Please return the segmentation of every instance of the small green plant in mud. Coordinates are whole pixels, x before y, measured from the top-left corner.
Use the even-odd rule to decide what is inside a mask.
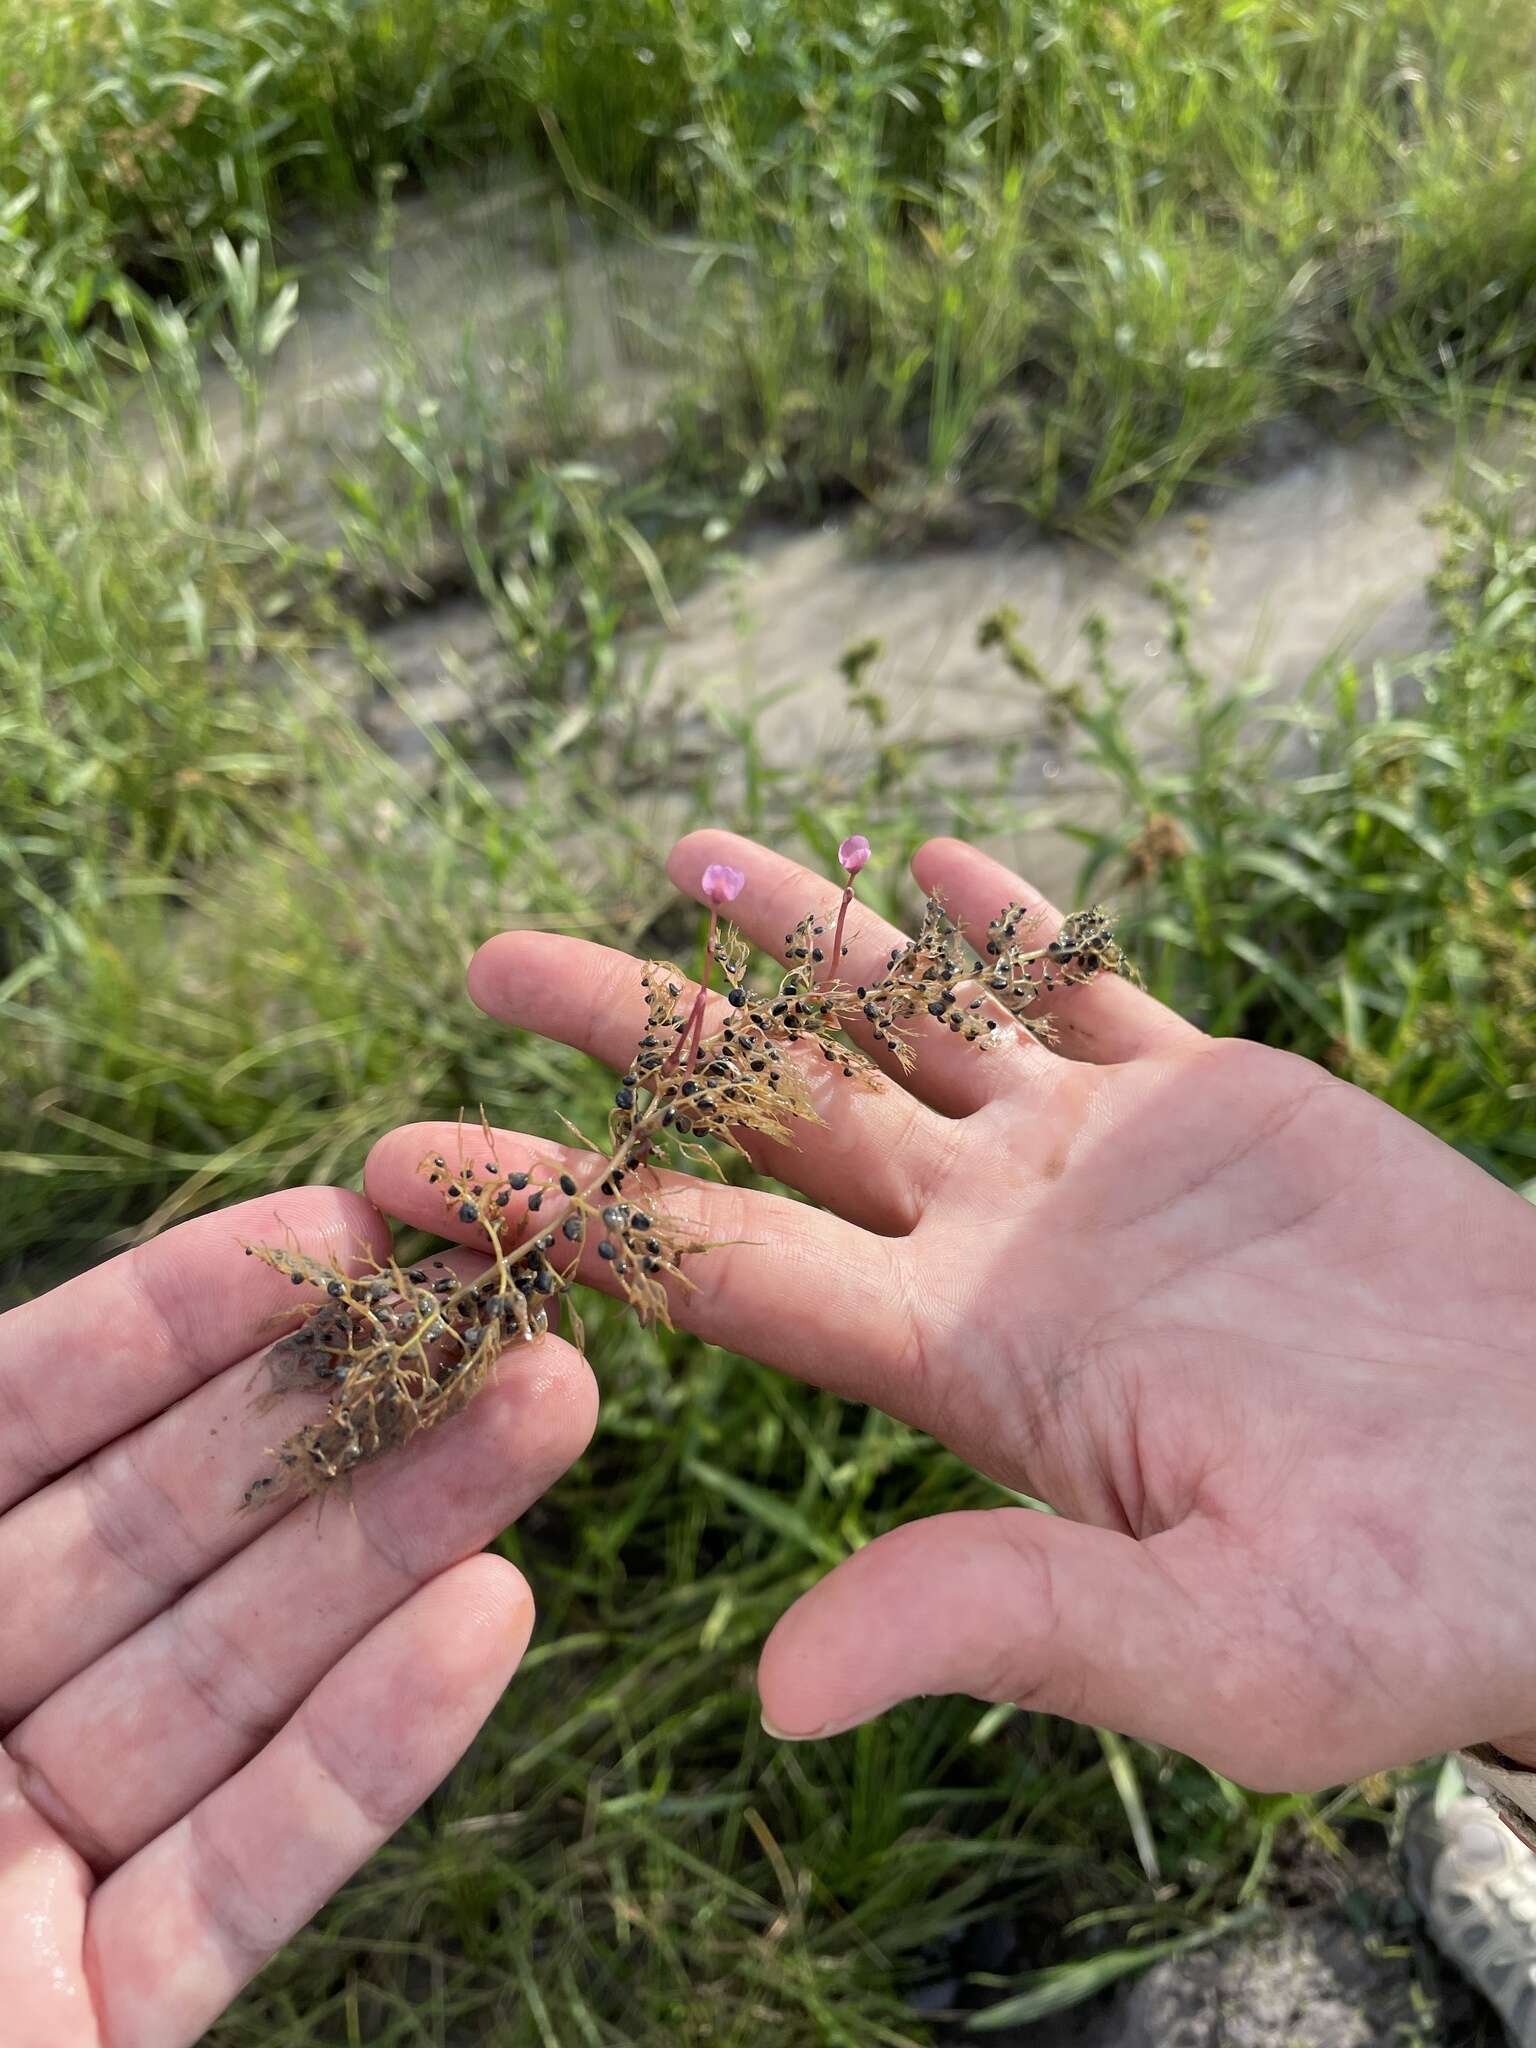
[[[972,954],[938,899],[928,899],[916,938],[893,950],[879,979],[854,988],[839,978],[845,920],[870,843],[854,834],[838,848],[845,883],[833,931],[812,911],[785,937],[789,969],[771,993],[748,987],[749,946],[719,915],[745,885],[741,871],[713,863],[701,877],[710,910],[699,981],[692,993],[675,965],[652,961],[643,976],[647,1023],[614,1096],[606,1148],[590,1147],[600,1162],[583,1182],[562,1166],[510,1168],[497,1159],[488,1123],[464,1135],[456,1158],[431,1153],[420,1167],[457,1223],[484,1233],[491,1263],[467,1279],[438,1257],[405,1268],[395,1261],[355,1274],[287,1248],[251,1246],[247,1250],[319,1297],[267,1353],[268,1399],[305,1389],[327,1394],[326,1412],[289,1435],[243,1497],[249,1507],[291,1490],[322,1494],[368,1463],[462,1410],[485,1384],[498,1355],[512,1344],[538,1341],[589,1257],[603,1264],[641,1325],[670,1324],[668,1287],[691,1285],[683,1263],[711,1249],[667,1215],[658,1166],[718,1167],[711,1143],[740,1151],[743,1133],[791,1143],[797,1124],[820,1122],[807,1078],[819,1058],[846,1084],[878,1088],[881,1071],[846,1035],[856,1018],[904,1071],[914,1062],[910,1020],[925,1012],[981,1050],[1012,1025],[1045,1042],[1052,1027],[1032,1009],[1040,997],[1107,972],[1132,973],[1103,908],[1075,912],[1046,944],[1027,943],[1041,913],[1011,902],[990,923],[983,961]],[[717,969],[724,1000],[710,1001]]]

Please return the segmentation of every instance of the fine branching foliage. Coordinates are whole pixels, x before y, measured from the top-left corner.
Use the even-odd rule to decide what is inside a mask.
[[[847,879],[830,939],[824,918],[811,911],[785,937],[787,970],[771,992],[749,988],[750,947],[719,915],[745,885],[739,870],[712,864],[701,879],[711,910],[701,978],[693,994],[675,965],[652,961],[642,973],[647,1023],[615,1094],[606,1146],[580,1179],[559,1161],[513,1169],[500,1163],[488,1124],[463,1132],[455,1155],[429,1154],[419,1168],[455,1224],[481,1233],[490,1261],[467,1278],[441,1257],[405,1268],[393,1261],[354,1274],[289,1249],[251,1245],[247,1252],[319,1294],[298,1325],[269,1347],[267,1401],[304,1389],[326,1395],[325,1413],[291,1433],[243,1497],[248,1508],[289,1490],[318,1494],[464,1408],[484,1385],[504,1349],[545,1335],[553,1303],[568,1295],[585,1258],[595,1257],[641,1324],[671,1324],[672,1291],[694,1285],[683,1265],[712,1248],[666,1215],[659,1168],[719,1168],[712,1145],[742,1151],[747,1135],[791,1144],[798,1124],[821,1122],[806,1080],[821,1060],[847,1085],[879,1088],[883,1072],[852,1040],[853,1026],[907,1072],[920,1055],[914,1021],[927,1016],[979,1051],[994,1047],[1013,1029],[1049,1043],[1051,1024],[1039,1000],[1107,973],[1131,974],[1105,911],[1096,907],[1069,916],[1053,937],[1034,944],[1041,913],[1010,903],[993,919],[979,960],[937,898],[927,900],[916,938],[893,951],[878,978],[854,987],[840,977],[847,911],[870,847],[857,835],[839,848]]]

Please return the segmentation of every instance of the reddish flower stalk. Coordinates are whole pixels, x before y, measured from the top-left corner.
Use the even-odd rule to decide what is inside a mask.
[[[702,1037],[705,1011],[715,958],[715,943],[720,907],[735,900],[745,885],[745,873],[723,864],[711,863],[704,871],[701,881],[702,891],[710,907],[710,918],[704,945],[697,991],[676,1042],[661,1069],[661,1076],[669,1074],[686,1053],[685,1073],[692,1074]]]
[[[838,855],[839,863],[849,877],[841,898],[832,946],[830,971],[827,977],[828,981],[837,979],[842,955],[842,941],[848,909],[855,892],[855,879],[871,857],[870,843],[864,835],[857,834],[847,837],[840,845]]]

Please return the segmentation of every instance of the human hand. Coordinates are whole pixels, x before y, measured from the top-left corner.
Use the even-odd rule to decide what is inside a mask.
[[[1053,998],[1061,1043],[1047,1052],[1016,1031],[984,1053],[935,1026],[922,1034],[912,1075],[871,1093],[840,1083],[811,1051],[811,1085],[825,1120],[791,1151],[747,1140],[755,1161],[826,1207],[673,1177],[667,1212],[732,1245],[698,1261],[675,1316],[694,1332],[923,1426],[996,1480],[1050,1501],[1057,1517],[1017,1508],[934,1517],[883,1536],[836,1568],[781,1620],[763,1652],[760,1681],[765,1721],[781,1735],[833,1734],[919,1693],[964,1692],[1060,1713],[1174,1746],[1257,1788],[1308,1788],[1476,1740],[1536,1754],[1536,1217],[1524,1202],[1412,1123],[1312,1064],[1250,1043],[1212,1040],[1128,983],[1103,979]],[[490,1013],[625,1066],[644,1023],[636,961],[560,936],[524,931],[493,938],[472,963],[470,993]],[[771,953],[804,910],[835,910],[837,886],[731,834],[703,832],[673,850],[672,879],[693,895],[711,861],[746,872],[734,919]],[[913,865],[977,944],[1007,901],[1039,899],[974,848],[939,839]],[[418,1125],[375,1147],[367,1186],[383,1207],[424,1223],[442,1214],[411,1170],[447,1133]],[[900,935],[855,905],[844,978],[873,979]],[[514,1135],[496,1146],[546,1160],[559,1147]]]
[[[382,1218],[355,1194],[315,1187],[256,1201],[188,1223],[0,1319],[0,2033],[8,2048],[176,2048],[197,2038],[242,1985],[408,1815],[456,1762],[515,1670],[530,1635],[533,1603],[519,1572],[496,1556],[473,1554],[518,1516],[582,1449],[595,1419],[595,1389],[580,1355],[555,1336],[504,1366],[473,1412],[356,1479],[352,1499],[317,1515],[288,1499],[241,1516],[231,1512],[274,1430],[251,1410],[255,1363],[292,1296],[281,1275],[240,1253],[244,1240],[283,1242],[357,1266],[389,1244]]]

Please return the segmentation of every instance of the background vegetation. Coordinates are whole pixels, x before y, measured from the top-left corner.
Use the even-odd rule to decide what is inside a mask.
[[[530,1123],[603,1085],[557,1049],[504,1041],[462,998],[462,961],[489,929],[530,920],[666,949],[682,942],[652,821],[719,815],[714,774],[678,785],[667,712],[618,649],[762,505],[807,516],[855,499],[878,537],[909,538],[986,508],[1103,531],[1270,450],[1307,414],[1337,429],[1383,411],[1407,427],[1522,408],[1536,340],[1536,172],[1528,158],[1536,26],[1514,0],[1379,0],[870,5],[346,0],[0,0],[0,1281],[35,1290],[145,1227],[277,1181],[351,1176],[378,1128],[480,1101]],[[209,2038],[234,2043],[925,2043],[940,2007],[1018,2016],[1067,2004],[1232,1918],[1354,1883],[1344,1844],[1388,1827],[1387,1787],[1312,1801],[1252,1797],[1173,1756],[1008,1712],[936,1702],[812,1751],[773,1747],[758,1732],[750,1667],[768,1623],[828,1562],[900,1519],[997,1495],[925,1441],[680,1338],[642,1340],[599,1307],[593,1322],[607,1405],[593,1452],[505,1543],[536,1580],[545,1618],[524,1675],[463,1771]],[[1368,674],[1334,663],[1298,707],[1195,668],[1169,591],[1191,742],[1176,768],[1138,760],[1110,644],[1090,635],[1077,673],[1040,681],[1005,617],[976,626],[1052,702],[1117,798],[1113,836],[1083,835],[1087,885],[1120,898],[1153,985],[1206,1021],[1327,1059],[1528,1192],[1536,1188],[1536,545],[1520,482],[1488,473],[1445,523],[1444,644]],[[263,376],[294,312],[288,225],[368,210],[391,189],[495,159],[534,164],[603,230],[676,246],[704,288],[645,473],[591,449],[548,333],[528,337],[537,428],[432,407],[407,378],[382,395],[379,450],[334,472],[338,540],[320,549],[281,521],[211,431],[206,365],[221,356],[257,441]],[[444,567],[494,615],[517,710],[476,758],[437,734],[410,770],[375,749],[338,674],[378,676],[377,605],[437,587]],[[736,729],[718,737],[744,767],[731,821],[822,858],[844,828],[870,832],[894,909],[905,852],[934,830],[1013,826],[1006,782],[957,793],[881,742],[788,780]]]
[[[598,212],[647,232],[680,231],[723,286],[691,344],[699,441],[725,470],[754,459],[793,497],[952,489],[958,477],[1043,515],[1099,515],[1130,491],[1160,506],[1187,479],[1299,407],[1463,408],[1528,371],[1536,338],[1536,171],[1528,147],[1536,85],[1536,23],[1522,0],[1230,0],[1043,0],[729,4],[729,0],[268,0],[64,0],[31,9],[7,0],[0,91],[0,348],[49,386],[79,378],[82,336],[110,334],[144,292],[209,306],[227,293],[216,238],[271,240],[289,210],[355,205],[398,171],[411,178],[520,153],[552,165]]]

